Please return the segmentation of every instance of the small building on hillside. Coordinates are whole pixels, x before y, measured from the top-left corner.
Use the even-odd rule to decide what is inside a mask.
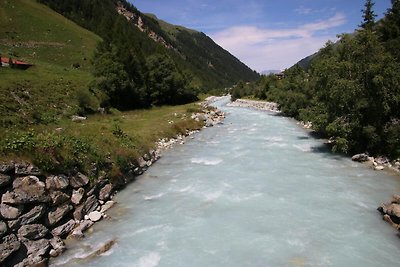
[[[5,57],[1,57],[1,67],[10,67],[10,64],[14,68],[25,70],[32,66],[34,65],[21,61],[13,59],[11,59],[11,64],[10,63],[10,58]]]

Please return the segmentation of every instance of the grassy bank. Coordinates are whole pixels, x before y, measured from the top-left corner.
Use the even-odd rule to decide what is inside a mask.
[[[195,104],[189,104],[172,107],[159,107],[147,110],[140,110],[123,113],[119,112],[109,115],[94,115],[81,122],[75,122],[65,119],[55,124],[37,126],[27,130],[10,132],[3,134],[0,145],[3,160],[10,160],[21,159],[30,161],[46,172],[67,172],[73,170],[78,170],[87,174],[95,180],[105,170],[111,178],[123,174],[137,164],[137,158],[155,147],[155,143],[159,138],[173,137],[179,134],[184,134],[190,130],[199,129],[203,124],[190,119],[192,112],[198,110],[199,106]]]

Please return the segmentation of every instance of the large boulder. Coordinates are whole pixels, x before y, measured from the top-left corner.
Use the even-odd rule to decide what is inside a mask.
[[[46,182],[46,188],[50,190],[61,190],[66,189],[69,185],[69,180],[67,176],[63,175],[59,175],[55,176],[51,176],[47,177]]]
[[[83,188],[78,188],[80,189],[74,190],[72,191],[71,202],[76,205],[79,205],[81,202],[83,198],[85,191]]]
[[[7,229],[7,224],[3,221],[0,220],[0,238],[4,236],[7,232],[8,228]]]
[[[11,176],[3,174],[0,173],[0,188],[4,187],[5,186],[6,186],[11,183]]]
[[[22,204],[35,203],[43,203],[50,202],[50,197],[45,187],[45,184],[39,180],[36,176],[28,176],[24,177],[19,177],[13,182],[13,186],[14,190],[6,192],[2,197],[2,203],[14,205]]]
[[[27,250],[27,253],[29,257],[42,257],[49,253],[50,248],[50,244],[49,240],[45,239],[41,239],[39,240],[34,241],[30,240],[24,240],[22,241],[25,246]]]
[[[18,176],[28,176],[32,175],[34,176],[41,175],[41,171],[35,166],[29,163],[23,162],[25,163],[16,163],[15,166],[15,174]]]
[[[0,246],[0,264],[9,257],[12,253],[16,252],[20,248],[21,244],[20,242],[14,234],[10,234],[12,235],[5,236],[5,237],[1,239]]]
[[[70,220],[64,224],[58,227],[53,229],[51,232],[53,235],[53,236],[64,237],[67,235],[74,229],[75,225],[75,221],[72,219]]]
[[[77,173],[76,175],[72,176],[71,176],[69,181],[72,188],[73,187],[75,189],[86,186],[89,182],[89,178],[81,173]]]
[[[369,160],[369,156],[367,154],[363,153],[361,154],[357,154],[353,156],[352,155],[352,160],[358,162],[365,162]]]
[[[50,193],[50,196],[52,200],[52,204],[55,206],[57,206],[65,203],[70,201],[70,196],[67,194],[60,191],[54,191]]]
[[[0,213],[2,218],[9,220],[14,220],[18,218],[21,214],[22,213],[24,208],[23,205],[11,206],[3,203],[1,204],[0,205]]]
[[[64,205],[58,207],[54,210],[49,212],[48,215],[47,221],[50,226],[52,226],[56,224],[66,215],[74,208],[72,206],[68,204],[64,204]]]
[[[33,207],[29,212],[28,212],[19,217],[19,224],[22,225],[30,224],[35,223],[42,218],[42,217],[46,212],[46,206],[43,204]]]
[[[47,228],[44,226],[40,224],[31,224],[27,225],[23,225],[18,231],[18,235],[20,238],[24,238],[32,240],[36,240],[44,238],[48,233],[49,232]]]
[[[109,199],[113,189],[113,186],[111,184],[107,184],[100,190],[99,195],[99,199],[103,201],[105,201]]]

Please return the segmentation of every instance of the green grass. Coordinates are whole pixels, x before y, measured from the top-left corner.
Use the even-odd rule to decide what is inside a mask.
[[[91,67],[90,60],[97,44],[101,39],[94,34],[82,28],[43,5],[31,0],[0,0],[0,55],[25,61],[35,65],[26,71],[6,68],[0,68],[0,129],[3,133],[11,128],[26,128],[39,123],[50,123],[75,113],[79,110],[78,96],[82,94],[89,94],[88,85],[92,78],[90,71]],[[78,63],[81,67],[77,69],[71,65]],[[94,96],[91,101],[95,101]]]

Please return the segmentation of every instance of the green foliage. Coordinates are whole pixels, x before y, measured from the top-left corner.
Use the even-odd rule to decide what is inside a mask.
[[[393,0],[392,5],[382,22],[376,25],[372,1],[366,0],[361,28],[353,35],[343,34],[337,43],[328,42],[313,58],[309,67],[306,71],[296,65],[285,71],[285,77],[282,81],[270,76],[264,77],[252,86],[253,90],[249,94],[253,94],[259,98],[278,102],[282,111],[288,115],[304,121],[312,121],[314,130],[334,139],[333,151],[347,153],[367,151],[373,154],[386,154],[397,157],[400,150],[400,129],[399,125],[400,111],[400,63],[398,55],[398,46],[394,48],[400,35],[400,17],[394,14],[400,14],[400,5],[398,0]]]

